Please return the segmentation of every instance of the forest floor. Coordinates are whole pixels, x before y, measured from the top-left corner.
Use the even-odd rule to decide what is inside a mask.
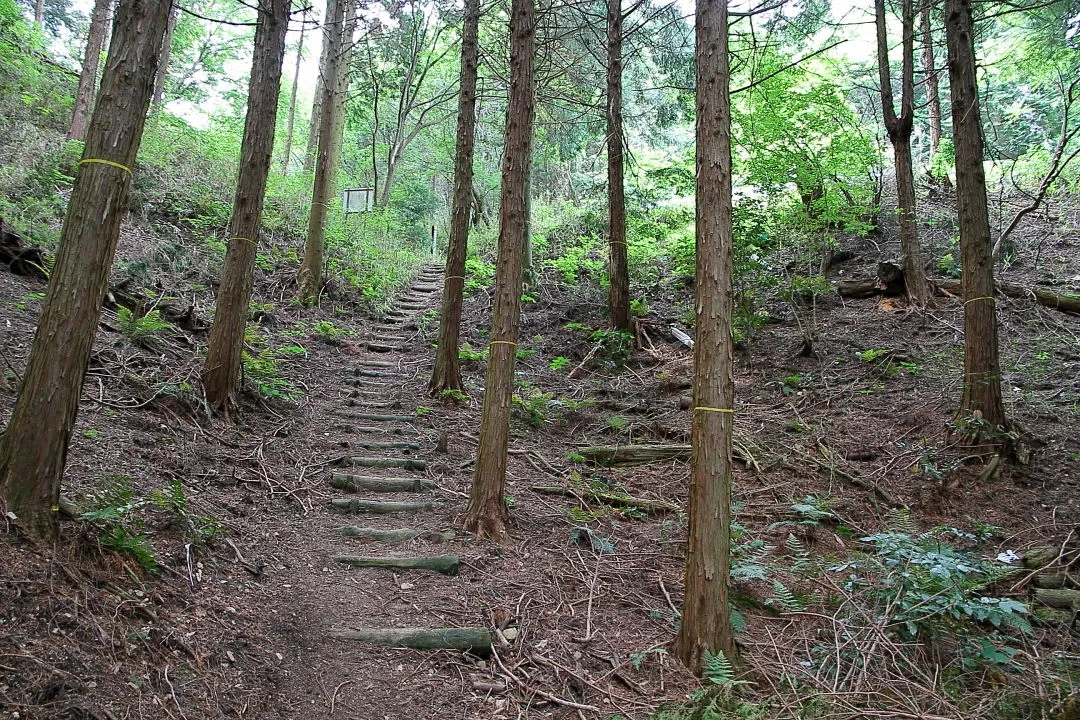
[[[228,419],[207,419],[190,391],[199,369],[192,338],[205,342],[205,323],[142,347],[131,345],[108,312],[95,349],[65,476],[65,492],[86,505],[111,497],[113,522],[64,522],[62,542],[45,547],[0,524],[0,713],[10,718],[402,718],[647,717],[663,704],[683,700],[701,685],[661,650],[674,636],[682,594],[685,526],[681,513],[623,511],[591,500],[585,493],[600,488],[685,507],[690,469],[679,459],[614,469],[587,465],[575,457],[584,444],[689,443],[689,415],[679,405],[691,374],[691,353],[664,336],[686,300],[659,294],[642,326],[647,344],[620,370],[591,366],[569,378],[593,344],[574,323],[602,327],[601,291],[542,286],[525,312],[507,491],[514,525],[503,546],[466,537],[381,550],[337,532],[345,524],[456,530],[467,499],[480,416],[484,362],[465,363],[469,405],[447,406],[426,395],[437,292],[416,309],[404,352],[372,353],[363,342],[379,320],[330,303],[314,311],[279,304],[283,279],[272,276],[257,288],[260,302],[279,303],[262,314],[270,348],[298,344],[308,351],[280,363],[280,377],[303,391],[295,400],[250,399]],[[997,526],[981,556],[1040,547],[1073,547],[1080,510],[1080,319],[1021,300],[999,300],[1007,409],[1032,457],[979,481],[983,467],[950,442],[947,429],[960,397],[962,303],[943,297],[927,313],[910,312],[893,299],[845,301],[827,293],[809,305],[770,308],[779,322],[761,327],[737,359],[736,435],[746,452],[735,476],[741,540],[759,539],[768,576],[738,583],[744,655],[764,695],[803,670],[802,683],[815,687],[809,660],[819,623],[771,604],[778,578],[802,594],[810,583],[791,570],[806,556],[826,567],[862,547],[859,538],[897,522],[889,504],[906,507],[919,530],[945,525],[971,532]],[[375,434],[382,440],[415,437],[440,506],[407,518],[360,519],[330,510],[330,474]],[[333,628],[481,626],[497,630],[494,657],[480,659],[457,652],[378,648],[331,637]],[[0,272],[3,359],[9,370],[0,408],[8,416],[40,306],[41,283]],[[848,698],[851,707],[875,708],[880,717],[986,717],[1000,683],[974,700],[907,689]],[[336,554],[451,554],[462,558],[457,575],[342,566]],[[361,409],[366,396],[414,419],[400,430],[366,435],[335,412]],[[147,536],[159,567],[154,573],[102,544],[102,526]],[[1080,646],[1066,626],[1038,625],[1026,652],[1076,659]],[[463,341],[484,348],[490,298],[482,292],[467,300]],[[1073,235],[1052,247],[1065,283],[1076,291],[1080,238]],[[395,364],[361,394],[344,382],[368,359]],[[1034,697],[1050,694],[1043,677],[1016,671],[1002,682]],[[846,276],[872,272],[879,254],[870,242],[856,260],[837,269]],[[539,485],[566,485],[577,496],[557,497],[532,491]],[[322,321],[349,333],[321,339],[314,331]],[[799,355],[807,325],[814,329],[814,355]],[[829,717],[868,717],[841,704]],[[571,361],[560,370],[549,367],[559,355]],[[362,474],[399,477],[392,468]],[[806,505],[828,514],[808,520]],[[1025,584],[1011,595],[1027,602]]]

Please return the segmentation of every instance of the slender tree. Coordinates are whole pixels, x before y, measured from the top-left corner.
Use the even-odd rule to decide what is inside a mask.
[[[921,19],[921,44],[924,79],[927,102],[930,150],[930,156],[931,160],[937,155],[942,133],[942,117],[937,70],[934,50],[931,17],[931,12],[934,4],[933,0],[923,0],[920,11]]]
[[[631,326],[627,253],[624,184],[624,139],[622,109],[622,68],[623,18],[621,0],[607,0],[607,163],[608,185],[609,237],[609,310],[611,328],[631,332]]]
[[[303,56],[304,42],[306,23],[302,20],[296,54],[296,61],[293,76],[284,150],[282,156],[282,174],[287,174],[291,161],[296,105],[300,72]]]
[[[158,115],[164,102],[165,88],[168,77],[169,65],[172,54],[172,44],[179,12],[179,6],[174,5],[169,17],[162,48],[161,58],[155,78],[151,114]]]
[[[429,388],[432,394],[448,390],[462,391],[463,387],[458,356],[470,214],[473,198],[473,164],[476,118],[476,91],[479,55],[478,36],[480,9],[480,0],[465,0],[462,33],[460,69],[460,81],[451,219],[436,357]]]
[[[42,27],[44,18],[44,8],[45,4],[44,0],[35,0],[34,11],[34,22],[36,29],[40,31]]]
[[[527,167],[531,160],[534,110],[535,62],[535,34],[533,0],[512,0],[510,23],[510,83],[506,122],[500,206],[500,227],[497,255],[495,300],[490,335],[489,360],[475,472],[465,519],[465,529],[489,538],[502,538],[508,518],[504,495],[513,378],[519,325],[525,219]]]
[[[675,653],[692,671],[700,672],[706,653],[720,654],[734,660],[735,646],[729,619],[728,585],[730,562],[733,406],[734,400],[732,314],[733,306],[731,132],[730,77],[727,0],[698,0],[696,15],[696,273],[695,278],[697,335],[694,352],[692,455],[685,594],[681,624],[674,646]]]
[[[950,83],[955,155],[957,208],[963,272],[962,283],[964,303],[964,392],[957,418],[960,434],[973,443],[982,443],[990,429],[996,440],[1002,440],[1007,423],[1001,393],[993,261],[984,169],[984,142],[976,77],[976,61],[971,0],[946,0],[944,9]]]
[[[62,474],[92,346],[130,188],[132,171],[141,139],[171,2],[156,0],[121,0],[116,14],[111,47],[62,231],[58,253],[18,398],[0,444],[0,492],[6,505],[32,534],[53,539],[58,533],[57,510]]]
[[[919,306],[926,306],[930,293],[919,243],[915,206],[915,194],[911,144],[914,120],[914,17],[913,0],[900,0],[902,8],[902,53],[901,112],[897,115],[894,104],[888,49],[885,10],[885,0],[875,0],[878,62],[884,123],[893,149],[898,201],[901,252],[903,257],[905,284],[910,301]]]
[[[330,34],[336,32],[340,34],[341,29],[340,25],[331,21],[333,13],[333,6],[339,0],[328,0],[323,20],[322,29],[319,68],[314,95],[310,124],[303,168],[305,173],[313,172],[318,151],[319,133],[323,115],[322,110],[326,89],[325,79],[327,74],[330,51],[334,41]]]
[[[202,376],[207,399],[212,408],[228,411],[239,389],[243,344],[266,187],[272,156],[286,38],[291,0],[261,0],[258,6],[258,16],[240,165],[229,228],[230,237],[205,364]]]
[[[349,3],[345,0],[333,0],[327,4],[327,15],[324,21],[327,28],[323,38],[326,48],[326,63],[323,75],[323,90],[320,109],[318,148],[313,186],[312,201],[304,258],[298,275],[299,295],[302,302],[309,304],[317,299],[322,280],[325,245],[325,228],[333,182],[335,158],[333,158],[335,111],[338,106],[336,98],[344,38],[343,25]]]
[[[81,73],[77,90],[72,120],[67,139],[82,141],[85,137],[92,103],[97,85],[97,78],[101,55],[104,50],[104,45],[112,10],[112,0],[96,0],[92,11]]]
[[[330,185],[332,189],[342,153],[349,86],[352,78],[352,67],[356,46],[354,37],[357,25],[357,0],[347,0],[343,25],[343,38],[334,97],[335,106],[333,112],[332,141],[330,159],[331,174]]]

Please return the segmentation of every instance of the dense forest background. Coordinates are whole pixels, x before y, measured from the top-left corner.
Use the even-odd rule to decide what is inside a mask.
[[[696,393],[691,352],[703,335],[700,215],[704,206],[695,159],[701,136],[693,3],[540,1],[535,7],[535,83],[522,95],[508,29],[522,1],[479,4],[473,181],[461,205],[469,240],[460,277],[451,270],[466,19],[472,5],[426,0],[323,2],[187,0],[170,11],[142,134],[115,252],[64,449],[60,543],[29,538],[9,514],[0,546],[0,710],[14,717],[392,717],[815,718],[1076,718],[1080,712],[1080,653],[1077,642],[1080,452],[1080,2],[955,2],[973,10],[977,127],[958,126],[943,3],[821,0],[730,5],[731,277],[734,408],[726,442],[732,492],[729,647],[683,664],[685,547],[696,526],[687,513]],[[11,447],[13,413],[84,158],[99,79],[109,71],[112,0],[0,0],[0,234],[2,326],[0,397]],[[408,413],[430,482],[444,497],[410,547],[432,554],[452,539],[466,566],[451,580],[336,567],[327,549],[348,541],[321,528],[330,492],[315,480],[365,446],[354,406],[369,401],[383,413]],[[412,615],[433,626],[491,626],[497,647],[490,659],[443,651],[345,650],[324,636],[345,608],[396,627]],[[473,500],[485,460],[485,372],[498,352],[516,362],[506,375],[509,457],[503,452],[496,524],[477,523]],[[206,362],[241,247],[253,263],[238,312],[236,388],[214,391]],[[987,289],[973,294],[966,233],[964,142],[981,135],[989,234],[980,262]],[[499,269],[505,266],[507,177],[523,205],[521,293],[514,287],[513,337],[501,334]],[[276,116],[255,103],[252,69],[272,55],[265,31],[271,14],[288,15]],[[390,336],[401,377],[360,389],[362,359],[382,347],[397,314],[408,333]],[[972,344],[993,356],[1001,416],[970,398]],[[245,193],[254,106],[265,123],[266,199]],[[513,112],[535,101],[528,158],[509,176]],[[445,302],[405,299],[461,279],[460,329],[447,338]],[[346,188],[371,189],[367,211],[347,214],[340,197]],[[235,229],[250,202],[263,209],[248,238]],[[450,348],[459,370],[434,364],[438,348]],[[613,156],[625,178],[612,195]]]

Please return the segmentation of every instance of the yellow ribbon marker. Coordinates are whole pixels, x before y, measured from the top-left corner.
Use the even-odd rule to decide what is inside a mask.
[[[80,161],[79,166],[86,164],[93,163],[102,164],[118,168],[126,172],[130,175],[132,175],[132,170],[124,165],[111,161],[103,159],[89,158]]]
[[[459,279],[463,281],[466,279],[464,276],[448,276],[443,279],[447,281],[455,279]]]
[[[254,240],[244,237],[233,237],[228,239],[230,241],[235,240],[239,240],[247,242],[251,244],[256,247],[258,247],[258,243]]]
[[[692,408],[695,411],[720,412],[721,413],[734,413],[734,409],[726,408],[717,408],[700,406]]]
[[[491,341],[488,345],[504,344],[516,347],[518,343],[510,341],[495,340],[497,341]]]
[[[965,306],[970,303],[978,301],[987,300],[994,302],[996,302],[996,298],[989,296],[981,296],[983,297],[978,297],[967,300],[964,303]]]

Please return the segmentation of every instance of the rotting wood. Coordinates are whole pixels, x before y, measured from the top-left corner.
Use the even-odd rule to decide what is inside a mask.
[[[1034,583],[1037,588],[1048,589],[1065,589],[1069,583],[1069,576],[1065,574],[1049,574],[1036,577]]]
[[[1023,286],[1018,284],[998,281],[995,285],[997,291],[1008,297],[1019,299],[1032,299],[1042,306],[1070,314],[1080,315],[1080,294],[1058,294],[1044,288]],[[962,293],[961,280],[945,279],[934,279],[937,289],[958,296]]]
[[[388,501],[377,501],[354,499],[334,499],[330,501],[331,507],[352,513],[370,512],[380,514],[385,514],[403,512],[418,512],[441,507],[443,504],[432,501],[410,501],[406,502]]]
[[[1059,609],[1070,609],[1075,611],[1080,610],[1080,590],[1066,589],[1035,588],[1034,594],[1036,601],[1046,606]]]
[[[342,536],[388,543],[403,542],[420,539],[430,542],[447,542],[454,539],[458,534],[453,530],[440,531],[406,528],[390,530],[357,526],[344,526],[338,529]]]
[[[448,575],[456,575],[460,567],[460,558],[455,555],[408,557],[369,557],[340,555],[333,558],[335,562],[356,567],[367,567],[409,570],[426,570]]]
[[[336,416],[354,420],[361,420],[375,422],[397,422],[412,423],[415,418],[411,416],[387,415],[372,414],[338,410],[335,410],[331,413]]]
[[[426,465],[425,461],[419,459],[405,458],[379,458],[357,457],[351,457],[347,459],[346,464],[359,467],[380,468],[399,468],[411,471],[422,471],[426,469]]]
[[[339,639],[365,642],[373,644],[422,650],[432,650],[443,649],[464,651],[487,657],[491,652],[491,632],[486,628],[470,627],[472,628],[376,628],[332,629],[329,635]]]
[[[344,423],[335,423],[330,426],[334,429],[341,430],[348,433],[366,433],[388,435],[405,435],[404,428],[392,427],[355,426]],[[410,427],[410,435],[413,436],[417,435],[417,431]]]
[[[46,263],[42,248],[31,244],[24,238],[10,225],[0,218],[0,262],[4,263],[15,274],[47,281]]]
[[[333,473],[331,481],[332,488],[351,490],[362,490],[378,492],[416,492],[433,489],[435,485],[432,481],[419,478],[385,478],[353,475],[345,473]]]
[[[577,453],[594,463],[610,465],[637,464],[673,459],[678,460],[689,460],[691,456],[692,446],[688,444],[675,444],[671,445],[629,445],[595,446],[580,448]],[[735,457],[753,469],[760,469],[754,457],[739,439],[735,439],[732,444]]]
[[[532,486],[531,490],[540,494],[569,496],[582,498],[587,497],[613,506],[630,507],[650,512],[678,512],[682,509],[675,504],[665,501],[632,497],[610,492],[587,490],[578,490],[562,486]]]

